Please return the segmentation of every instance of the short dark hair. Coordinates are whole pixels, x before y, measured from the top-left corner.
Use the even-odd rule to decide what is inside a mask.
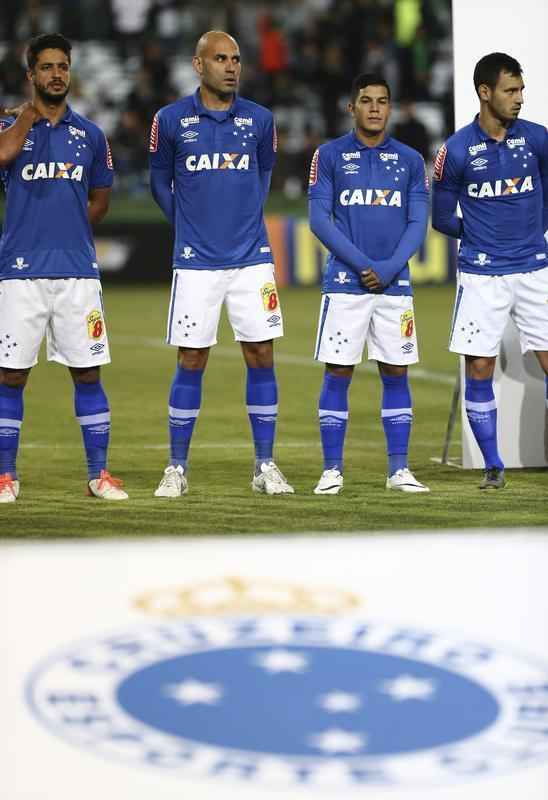
[[[359,94],[360,90],[368,86],[382,86],[386,88],[389,100],[391,99],[391,93],[390,88],[386,80],[382,75],[373,73],[362,73],[353,80],[350,96],[350,102],[354,104]]]
[[[522,75],[522,68],[519,62],[514,58],[504,53],[495,52],[482,57],[476,64],[473,77],[475,89],[477,94],[480,85],[484,84],[494,89],[498,81],[501,72],[509,73],[511,76],[518,77]]]
[[[54,33],[50,34],[43,34],[34,38],[29,42],[26,53],[26,58],[29,71],[35,68],[39,54],[46,49],[59,49],[65,53],[70,64],[72,45],[61,33]]]

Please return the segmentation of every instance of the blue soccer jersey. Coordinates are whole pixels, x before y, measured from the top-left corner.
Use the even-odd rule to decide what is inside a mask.
[[[262,106],[237,96],[230,109],[222,112],[207,109],[202,105],[198,89],[195,93],[159,110],[153,121],[150,144],[150,163],[153,192],[155,180],[169,180],[173,184],[175,240],[172,265],[180,269],[224,269],[254,265],[273,261],[263,218],[263,208],[266,192],[265,176],[269,177],[275,162],[276,135],[272,113]]]
[[[27,278],[98,278],[98,267],[91,228],[88,218],[88,194],[91,189],[111,187],[113,179],[113,166],[109,146],[104,134],[95,124],[67,108],[66,114],[55,127],[46,118],[36,122],[29,131],[24,145],[19,154],[0,174],[6,190],[6,207],[0,244],[0,279]],[[11,126],[15,119],[0,120],[0,129]]]
[[[544,233],[548,225],[548,134],[544,126],[518,119],[508,129],[505,139],[499,143],[482,130],[477,117],[473,122],[456,132],[439,151],[435,162],[433,196],[433,226],[442,232],[461,239],[459,254],[459,267],[463,272],[498,275],[532,271],[548,266],[547,248]],[[454,215],[458,202],[462,212],[462,221]]]
[[[412,291],[408,260],[422,243],[426,230],[428,211],[428,180],[423,159],[417,151],[389,137],[376,147],[363,145],[354,131],[319,147],[312,160],[309,187],[311,228],[330,250],[322,287],[323,292],[368,293],[359,278],[360,271],[372,267],[384,283],[383,292],[392,295],[411,295]],[[331,217],[328,225],[316,224],[318,211]]]

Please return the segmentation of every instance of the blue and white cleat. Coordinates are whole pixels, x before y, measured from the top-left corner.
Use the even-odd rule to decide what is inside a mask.
[[[319,495],[337,495],[342,491],[344,479],[342,473],[336,468],[324,470],[314,490],[314,494]]]
[[[181,465],[174,466],[170,464],[166,469],[158,487],[154,493],[155,497],[173,498],[182,496],[188,492],[188,483],[184,469]]]
[[[273,461],[263,462],[260,466],[260,471],[253,478],[251,485],[253,491],[270,495],[285,494],[294,494],[294,489],[288,483],[285,477]]]
[[[391,476],[386,479],[386,489],[390,489],[410,493],[422,493],[431,491],[428,487],[419,482],[408,468],[403,468],[398,470]]]

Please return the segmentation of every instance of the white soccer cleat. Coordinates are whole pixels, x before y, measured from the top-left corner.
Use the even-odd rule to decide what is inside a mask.
[[[319,495],[337,495],[343,490],[343,476],[337,468],[324,470],[314,490],[314,494]]]
[[[18,496],[20,485],[18,480],[12,479],[9,473],[0,474],[0,503],[6,503],[15,502]]]
[[[261,463],[259,474],[254,476],[251,484],[253,491],[270,495],[281,494],[294,494],[294,489],[288,483],[285,477],[273,461]]]
[[[109,472],[105,470],[101,470],[99,478],[88,481],[88,495],[96,497],[100,499],[111,501],[125,500],[128,499],[128,494],[121,488],[122,481],[111,476]]]
[[[430,492],[429,488],[419,482],[414,476],[410,470],[406,467],[398,470],[391,476],[386,479],[386,488],[411,493],[419,493]]]
[[[171,465],[166,468],[158,487],[154,493],[154,497],[160,497],[173,498],[182,496],[188,492],[188,482],[184,472],[184,468],[180,465],[175,466]]]

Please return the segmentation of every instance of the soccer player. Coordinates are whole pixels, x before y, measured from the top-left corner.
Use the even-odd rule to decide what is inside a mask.
[[[74,383],[75,413],[81,427],[88,466],[88,493],[104,500],[128,499],[119,482],[107,470],[107,454],[110,426],[110,409],[100,381],[100,365],[110,362],[97,260],[90,225],[102,220],[108,209],[113,170],[109,146],[103,133],[94,123],[72,111],[65,101],[70,88],[71,44],[61,34],[49,34],[35,37],[27,48],[28,78],[32,85],[32,99],[16,108],[4,110],[8,119],[0,121],[0,176],[5,184],[7,201],[0,250],[0,503],[15,502],[21,489],[15,465],[23,416],[23,393],[31,368],[36,364],[41,341],[47,333],[48,359],[68,366]]]
[[[224,301],[236,340],[240,342],[247,369],[246,401],[255,447],[254,491],[271,495],[294,493],[273,460],[273,446],[278,405],[277,384],[273,364],[273,339],[282,335],[282,318],[274,276],[274,266],[263,218],[263,206],[268,192],[276,149],[276,134],[271,111],[237,95],[242,65],[237,42],[223,31],[208,31],[198,40],[192,64],[200,82],[197,92],[159,110],[153,121],[150,143],[151,191],[175,231],[172,290],[168,316],[167,343],[178,347],[178,364],[169,395],[170,462],[155,493],[156,497],[177,497],[186,494],[188,453],[193,430],[200,409],[203,377],[210,349],[215,343],[221,308]]]
[[[481,109],[473,122],[457,131],[441,148],[435,160],[433,203],[433,226],[446,235],[461,239],[459,254],[459,281],[451,330],[450,350],[466,357],[465,407],[472,431],[485,460],[485,473],[480,489],[499,489],[505,486],[504,465],[499,455],[497,441],[497,411],[493,388],[493,374],[502,336],[510,316],[519,328],[522,352],[534,351],[544,372],[548,375],[548,267],[546,233],[548,226],[548,135],[545,127],[518,118],[523,102],[522,68],[514,58],[502,53],[491,53],[477,61],[473,78]],[[457,202],[462,210],[462,218],[456,215]]]
[[[383,386],[381,417],[386,438],[388,461],[387,489],[418,493],[430,491],[408,469],[408,447],[413,413],[406,366],[418,361],[417,343],[408,259],[419,249],[425,237],[428,214],[428,183],[423,159],[418,152],[386,135],[391,106],[390,88],[382,75],[361,74],[353,82],[348,109],[354,121],[354,129],[349,133],[323,145],[314,153],[311,166],[309,194],[310,228],[330,252],[324,277],[315,358],[326,364],[319,402],[319,422],[325,469],[314,491],[318,495],[339,493],[343,487],[343,450],[348,417],[348,392],[355,365],[360,363],[366,341],[369,359],[376,360]]]

